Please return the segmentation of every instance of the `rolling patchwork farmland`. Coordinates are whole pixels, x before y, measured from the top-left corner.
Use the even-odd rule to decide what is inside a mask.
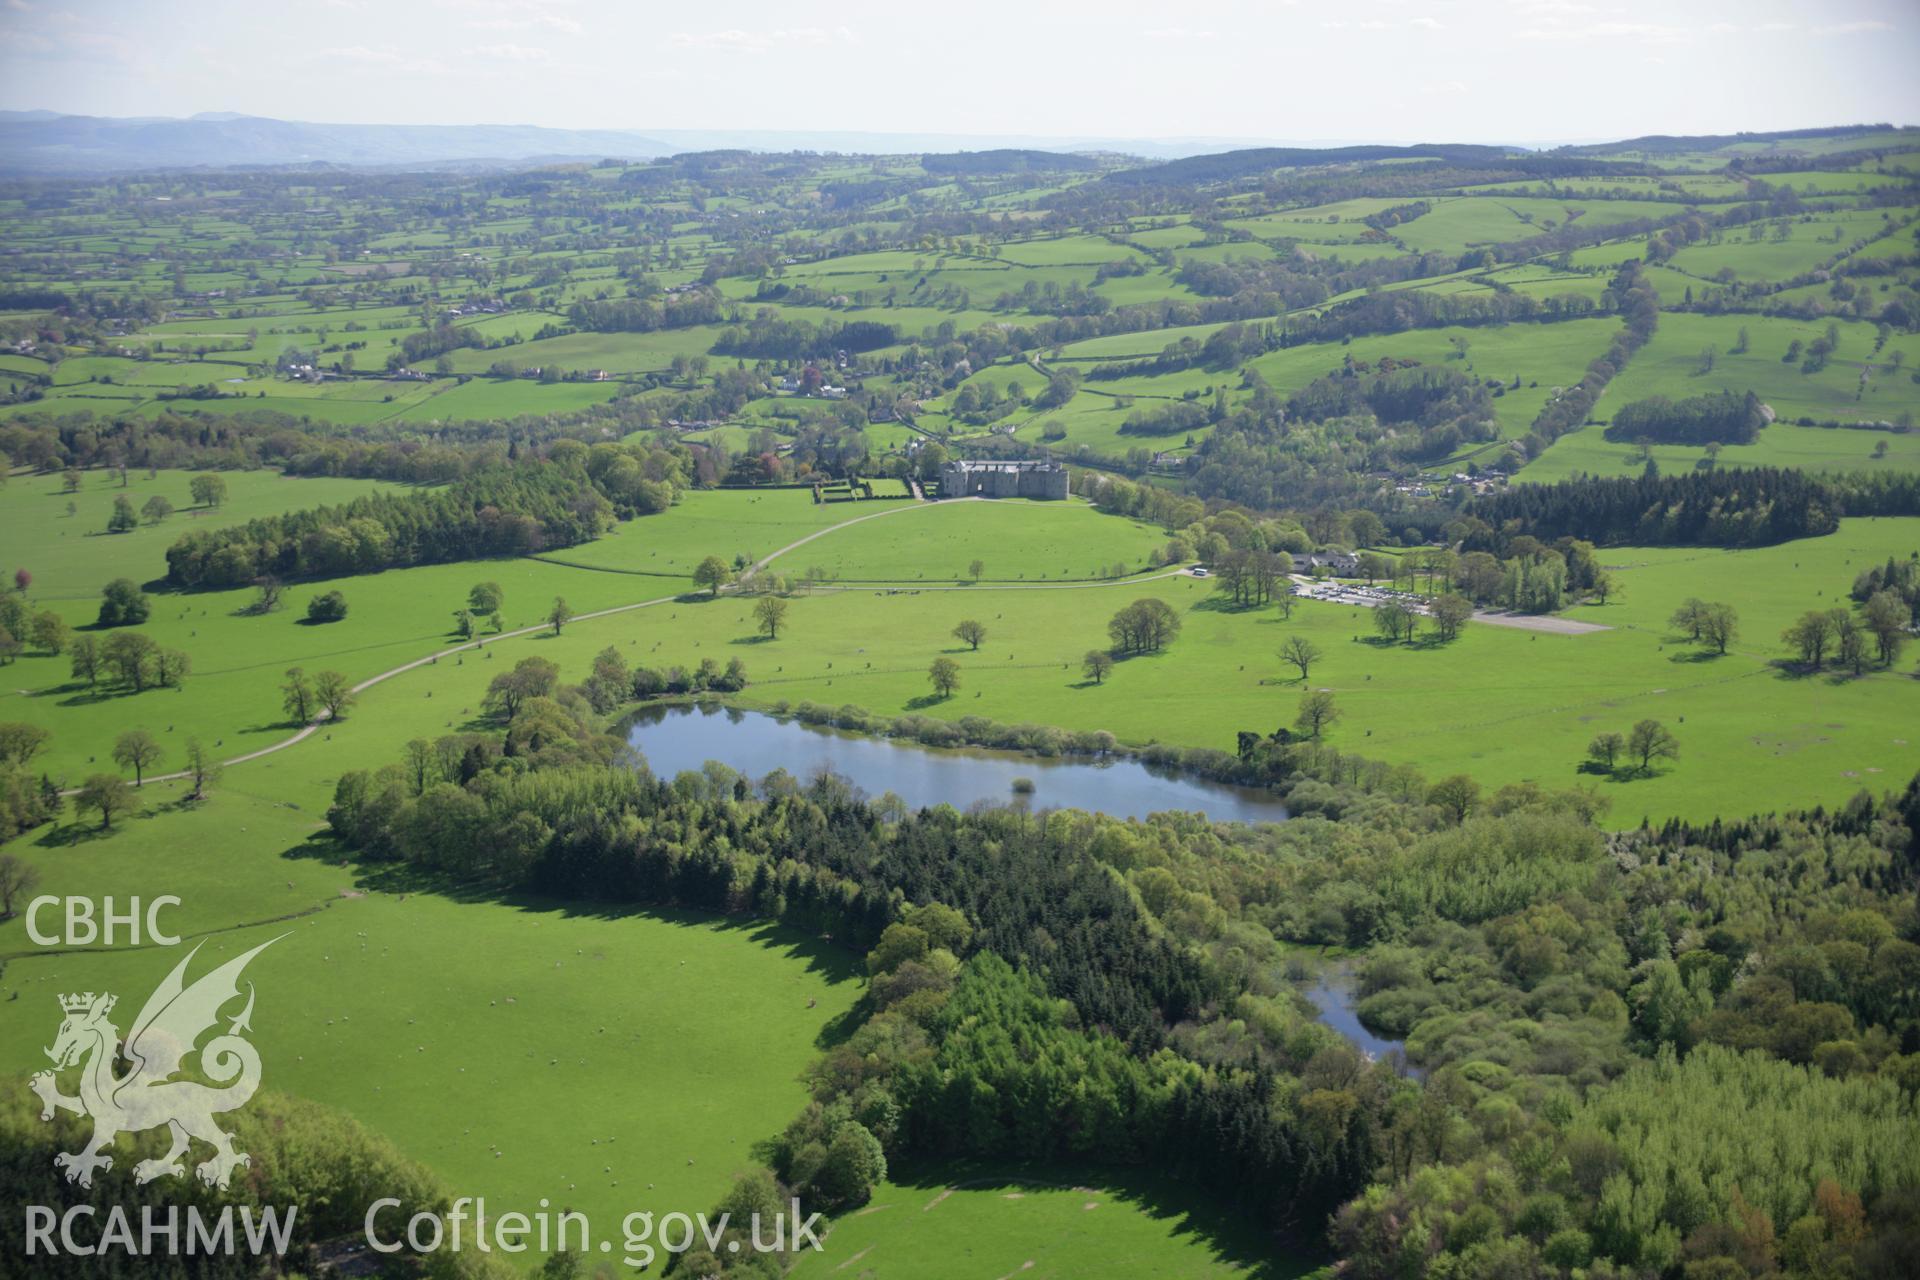
[[[628,1274],[617,1223],[800,1203],[822,1215],[823,1248],[763,1257],[740,1232],[688,1243],[674,1273],[761,1277],[1873,1274],[1915,1231],[1914,778],[1920,771],[1914,612],[1920,590],[1920,132],[1864,128],[1518,150],[1427,146],[1328,157],[1275,149],[1167,161],[1020,151],[890,156],[733,152],[475,171],[203,170],[0,183],[0,998],[1,1127],[21,1149],[19,1196],[89,1194],[28,1087],[52,1040],[90,1026],[136,1070],[134,1013],[185,951],[30,933],[29,899],[178,898],[165,917],[202,973],[245,954],[261,1087],[355,1153],[260,1161],[202,1201],[313,1197],[289,1274],[348,1258],[359,1231],[350,1171],[402,1167],[439,1210],[484,1196],[488,1220],[564,1208],[594,1222],[586,1251],[397,1261],[446,1276]],[[913,807],[864,778],[706,767],[661,777],[626,742],[635,712],[694,703],[779,716],[881,752],[936,784],[956,753],[1087,770],[1087,795],[1122,787],[1116,757],[1287,811],[1270,825],[1050,810],[1044,779],[1017,774],[1003,803]],[[163,1129],[127,1130],[96,1169],[100,1197],[171,1196]]]

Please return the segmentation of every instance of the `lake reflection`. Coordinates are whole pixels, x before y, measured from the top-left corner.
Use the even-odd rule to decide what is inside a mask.
[[[1305,994],[1319,1012],[1320,1020],[1341,1034],[1365,1054],[1369,1060],[1390,1059],[1396,1054],[1404,1056],[1405,1041],[1383,1038],[1368,1030],[1356,1014],[1355,976],[1345,968],[1334,967],[1322,972]],[[1409,1066],[1406,1073],[1418,1079],[1425,1074],[1421,1069]]]
[[[781,768],[803,780],[825,768],[847,778],[872,797],[891,790],[914,809],[946,803],[963,810],[980,801],[1023,804],[1035,808],[1076,808],[1123,818],[1140,818],[1161,811],[1198,811],[1217,821],[1274,822],[1286,819],[1285,807],[1271,795],[1257,790],[1166,774],[1133,760],[1049,759],[1005,752],[928,748],[912,742],[845,733],[708,703],[644,708],[629,723],[627,738],[658,776],[669,777],[715,760],[756,779]],[[1035,785],[1031,795],[1015,795],[1014,779],[1027,778]]]

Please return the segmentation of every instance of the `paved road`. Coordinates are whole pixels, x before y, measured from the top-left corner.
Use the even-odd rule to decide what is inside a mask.
[[[1577,635],[1613,630],[1610,625],[1583,622],[1551,615],[1521,614],[1502,611],[1476,610],[1472,616],[1475,621],[1490,625],[1565,635]]]

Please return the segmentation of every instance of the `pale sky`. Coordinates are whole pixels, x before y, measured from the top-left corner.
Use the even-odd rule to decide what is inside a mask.
[[[123,116],[225,111],[326,122],[533,124],[573,128],[800,129],[1124,137],[1259,137],[1295,140],[1534,142],[1789,128],[1883,120],[1920,124],[1920,0],[1094,0],[948,3],[784,0],[295,0],[0,0],[0,107]]]

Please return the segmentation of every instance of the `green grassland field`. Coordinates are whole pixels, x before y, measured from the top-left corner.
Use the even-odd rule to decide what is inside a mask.
[[[751,1145],[782,1125],[805,1098],[797,1077],[858,994],[844,954],[789,930],[532,900],[497,902],[348,860],[322,830],[333,778],[398,754],[408,738],[474,726],[485,681],[524,653],[548,654],[570,672],[601,646],[624,645],[638,664],[743,654],[779,688],[788,650],[740,646],[743,599],[692,599],[687,582],[522,560],[411,570],[332,581],[354,604],[347,621],[316,629],[298,623],[296,607],[262,617],[237,616],[250,592],[160,594],[146,631],[200,659],[186,689],[85,701],[38,691],[67,685],[64,660],[29,655],[8,666],[10,710],[54,729],[47,767],[64,776],[98,769],[114,733],[136,724],[152,730],[174,763],[189,732],[223,744],[222,755],[287,736],[274,693],[284,664],[337,665],[356,679],[447,645],[446,623],[469,581],[488,577],[506,585],[510,618],[564,590],[582,611],[636,598],[659,604],[537,636],[503,639],[375,684],[341,721],[282,751],[230,766],[205,803],[183,804],[181,783],[152,783],[110,832],[77,815],[21,843],[50,894],[112,885],[120,896],[178,894],[184,903],[168,924],[219,957],[280,937],[251,969],[261,994],[253,1025],[272,1087],[335,1107],[385,1134],[464,1194],[487,1195],[495,1214],[546,1198],[600,1220],[709,1205],[752,1160]],[[887,519],[845,527],[840,537],[953,522],[957,555],[1000,548],[999,555],[1086,556],[1103,530],[1129,527],[1077,504],[862,504],[822,510],[803,491],[771,494],[698,494],[667,516],[630,523],[598,550],[657,533],[663,546],[727,548],[747,527],[760,547],[878,510]],[[1010,1240],[1067,1268],[1120,1247],[1152,1249],[1171,1275],[1241,1276],[1244,1241],[1179,1225],[1084,1173],[1116,1227],[1089,1234],[1043,1193]],[[47,603],[84,621],[88,575],[159,576],[166,530],[88,539],[57,560],[58,522],[30,518],[58,477],[19,478],[0,495],[21,560],[46,564]],[[69,989],[144,991],[172,958],[153,950],[45,951],[30,944],[19,919],[0,923],[1,982],[24,1015]],[[233,476],[227,517],[342,493],[351,483],[279,480],[262,473]],[[32,1071],[47,1037],[43,1019],[20,1016],[0,1034],[0,1071]],[[851,591],[795,600],[821,621],[867,599]],[[1005,1201],[971,1193],[956,1197],[953,1217]],[[1017,605],[1027,596],[983,586],[979,604]],[[145,483],[185,487],[178,472]],[[559,1114],[540,1098],[573,1098]],[[701,1087],[724,1073],[725,1094]],[[884,557],[885,538],[862,544]]]
[[[1665,313],[1652,340],[1610,384],[1592,422],[1557,441],[1518,474],[1523,481],[1551,481],[1580,472],[1599,475],[1618,474],[1641,465],[1637,445],[1604,439],[1605,422],[1618,406],[1656,395],[1675,400],[1723,390],[1752,391],[1775,410],[1776,418],[1751,445],[1725,445],[1720,454],[1723,464],[1793,466],[1814,470],[1920,469],[1920,432],[1871,429],[1920,416],[1920,387],[1911,376],[1920,357],[1920,335],[1894,335],[1882,344],[1874,326],[1858,321],[1809,322],[1782,318]],[[1824,369],[1804,372],[1801,361],[1783,360],[1793,342],[1808,344],[1824,335],[1829,322],[1838,329],[1839,343]],[[1683,470],[1704,462],[1705,449],[1657,444],[1652,451],[1662,470]],[[1803,417],[1818,423],[1850,424],[1838,427],[1798,425]],[[1738,352],[1741,331],[1747,334],[1747,351]],[[1713,351],[1710,369],[1702,353]]]
[[[791,1274],[800,1280],[855,1276],[856,1280],[970,1280],[974,1277],[1014,1275],[1050,1280],[1096,1275],[1137,1275],[1145,1280],[1275,1280],[1307,1274],[1304,1265],[1263,1257],[1259,1242],[1210,1223],[1207,1211],[1174,1191],[1149,1182],[1096,1187],[1075,1183],[1071,1171],[979,1173],[960,1166],[899,1174],[877,1189],[871,1205],[833,1225],[821,1253],[804,1256]]]
[[[314,738],[382,741],[362,758],[386,759],[406,738],[472,722],[489,678],[522,653],[541,652],[576,679],[597,649],[616,644],[639,666],[743,658],[752,678],[744,703],[812,702],[1109,730],[1125,741],[1229,748],[1240,729],[1270,730],[1290,720],[1301,690],[1275,656],[1288,633],[1305,633],[1327,653],[1311,684],[1334,692],[1345,712],[1333,739],[1346,750],[1432,771],[1464,766],[1487,783],[1579,784],[1585,743],[1594,733],[1652,715],[1682,726],[1683,761],[1654,777],[1601,781],[1618,825],[1690,812],[1708,787],[1724,812],[1839,800],[1880,773],[1897,778],[1920,764],[1920,748],[1907,743],[1915,684],[1903,667],[1857,679],[1793,679],[1780,671],[1778,631],[1803,609],[1830,607],[1862,567],[1920,548],[1920,521],[1850,520],[1832,537],[1746,552],[1694,551],[1671,569],[1672,553],[1607,548],[1622,593],[1576,615],[1612,629],[1574,636],[1475,624],[1453,645],[1380,646],[1363,609],[1303,602],[1284,623],[1275,610],[1226,610],[1208,583],[1177,575],[1116,583],[1083,583],[1105,558],[1142,560],[1157,532],[1072,505],[988,502],[849,504],[821,511],[806,492],[701,494],[683,510],[626,524],[616,536],[565,553],[604,559],[600,568],[526,560],[414,569],[333,581],[353,606],[344,622],[310,627],[298,619],[308,589],[295,587],[283,612],[247,617],[248,591],[158,596],[149,632],[196,658],[186,690],[90,695],[73,685],[64,659],[27,654],[5,669],[15,715],[54,731],[47,767],[74,776],[97,767],[121,728],[147,727],[176,763],[186,735],[219,742],[226,754],[269,745],[290,733],[277,696],[285,667],[335,668],[357,681],[452,646],[451,619],[470,582],[489,577],[506,587],[509,624],[533,624],[557,594],[582,613],[642,603],[646,607],[445,656],[369,689],[358,709]],[[693,595],[687,578],[615,571],[657,542],[675,575],[699,552],[767,555],[812,531],[821,535],[773,560],[772,571],[797,577],[816,564],[844,584],[796,595],[778,640],[758,637],[749,597]],[[1078,660],[1106,642],[1105,618],[1127,600],[1151,593],[1181,612],[1186,630],[1165,653],[1125,661],[1104,685],[1086,684]],[[1665,632],[1663,620],[1688,594],[1737,603],[1747,621],[1733,653],[1709,660]],[[951,700],[928,699],[927,664],[956,647],[949,632],[963,617],[983,621],[989,636],[978,652],[959,653],[963,685]],[[234,771],[297,769],[312,739]],[[83,622],[91,602],[69,589],[53,605]],[[754,511],[759,527],[749,547],[725,513]],[[156,559],[113,566],[136,577],[159,575]],[[959,582],[972,558],[983,560],[985,582]],[[919,570],[912,547],[948,550]]]

